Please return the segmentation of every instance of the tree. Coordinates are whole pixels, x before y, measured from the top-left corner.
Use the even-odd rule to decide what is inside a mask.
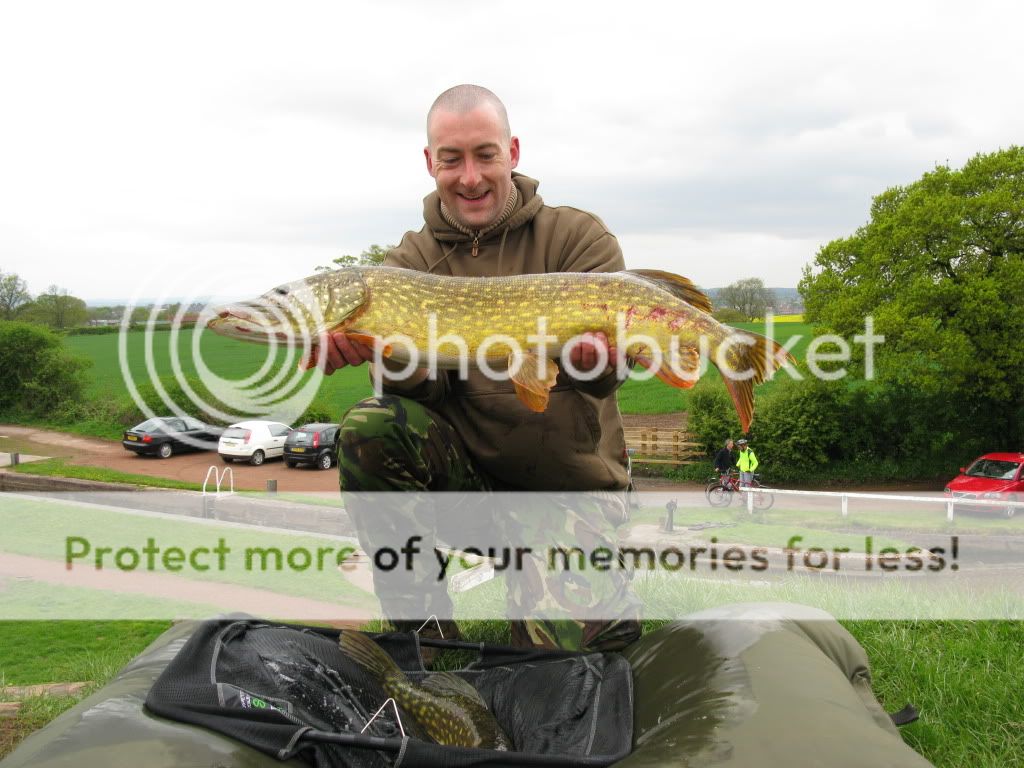
[[[742,312],[730,306],[719,306],[713,313],[713,317],[721,323],[726,324],[730,324],[740,322],[746,322],[749,318]]]
[[[0,412],[16,417],[20,414],[40,415],[53,413],[63,406],[76,403],[81,397],[85,387],[84,370],[89,364],[87,360],[72,355],[63,347],[61,338],[49,330],[28,323],[0,321]]]
[[[23,319],[48,326],[56,330],[63,330],[84,324],[88,318],[88,310],[84,301],[80,299],[70,295],[68,291],[55,285],[51,285],[45,293],[39,295],[34,302],[26,306],[22,313]]]
[[[773,305],[774,299],[772,292],[766,287],[760,278],[746,278],[738,281],[720,290],[717,297],[717,304],[721,307],[731,308],[741,312],[745,319],[755,319],[764,317],[767,310]]]
[[[382,247],[376,244],[372,244],[369,248],[361,252],[359,256],[344,255],[334,259],[331,266],[317,266],[316,271],[325,271],[355,266],[378,266],[382,264],[388,252],[396,246],[390,245]]]
[[[0,272],[0,320],[10,320],[14,318],[22,307],[31,301],[31,297],[27,290],[27,283],[16,274]]]
[[[877,375],[883,380],[928,394],[969,394],[965,407],[1003,408],[1020,405],[1024,382],[1024,315],[1019,308],[1024,289],[1024,147],[1014,147],[993,153],[976,155],[958,171],[940,165],[909,186],[892,188],[873,199],[869,221],[850,237],[832,241],[819,250],[812,267],[806,267],[799,288],[805,300],[807,319],[849,338],[864,331],[865,316],[873,316],[876,332],[886,336],[877,351]]]

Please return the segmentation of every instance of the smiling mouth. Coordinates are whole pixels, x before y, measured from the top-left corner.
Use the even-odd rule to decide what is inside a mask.
[[[489,190],[486,192],[484,192],[475,196],[471,196],[466,194],[460,194],[461,198],[470,202],[475,202],[479,201],[483,199],[489,195]]]

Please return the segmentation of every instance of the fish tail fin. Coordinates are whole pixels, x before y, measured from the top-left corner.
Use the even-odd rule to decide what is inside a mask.
[[[402,674],[400,669],[394,660],[378,645],[365,634],[355,631],[342,631],[339,642],[341,652],[366,669],[377,678],[382,680],[396,674]]]
[[[748,432],[753,419],[754,406],[753,397],[753,386],[767,381],[787,362],[795,362],[795,358],[785,350],[783,346],[774,340],[760,335],[745,331],[732,334],[727,338],[729,346],[724,356],[723,378],[739,418],[743,432]],[[746,341],[743,336],[751,340]]]

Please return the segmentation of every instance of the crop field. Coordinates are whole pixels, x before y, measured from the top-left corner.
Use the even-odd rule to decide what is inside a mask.
[[[148,351],[145,333],[138,331],[127,333],[125,341],[125,357],[132,380],[138,384],[150,380],[152,376],[171,376],[178,370],[185,375],[198,375],[203,365],[217,376],[239,381],[256,374],[267,361],[269,347],[241,342],[206,332],[200,333],[197,344],[193,329],[179,332],[173,344],[171,331],[153,331]],[[91,360],[89,396],[105,398],[121,398],[129,395],[120,363],[118,334],[67,337],[66,342],[71,351]],[[646,381],[628,381],[619,392],[620,409],[625,413],[648,414],[667,413],[686,410],[688,392],[669,387],[654,378]],[[344,369],[322,379],[315,400],[340,415],[351,405],[372,393],[367,368]],[[792,349],[798,360],[804,357],[812,332],[812,326],[797,322],[786,322],[775,327],[776,341],[784,344],[793,336],[801,337]],[[294,356],[289,360],[288,350],[278,349],[267,368],[266,380],[283,370],[291,373],[298,361]],[[771,382],[758,389],[760,394],[785,383],[789,375],[781,373]],[[764,323],[742,323],[735,327],[760,333],[764,332]],[[298,384],[304,383],[313,373],[296,374]],[[705,376],[718,379],[719,374],[712,365]]]

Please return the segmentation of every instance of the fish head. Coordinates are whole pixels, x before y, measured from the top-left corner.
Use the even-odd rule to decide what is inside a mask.
[[[213,318],[207,322],[207,328],[219,334],[249,341],[290,346],[315,346],[322,335],[343,327],[359,314],[368,297],[368,289],[359,268],[349,268],[316,274],[304,279],[280,285],[253,300],[224,305],[213,310]]]

